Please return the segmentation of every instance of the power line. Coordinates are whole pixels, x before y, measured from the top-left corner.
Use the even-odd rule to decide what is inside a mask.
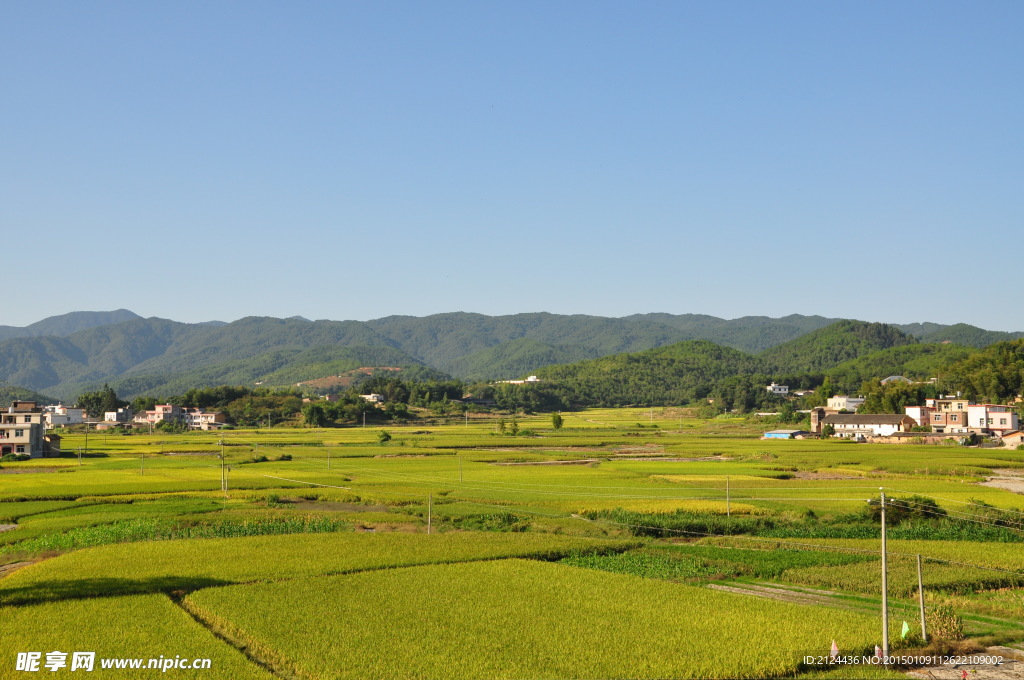
[[[890,491],[915,495],[937,500],[985,508],[1002,512],[1010,512],[1024,515],[1024,510],[1020,510],[1009,508],[998,508],[994,506],[989,506],[967,501],[963,501],[941,497],[933,496],[917,492],[895,489],[889,487],[885,487]]]

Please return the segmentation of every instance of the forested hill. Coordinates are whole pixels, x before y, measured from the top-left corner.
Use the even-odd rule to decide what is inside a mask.
[[[919,343],[893,347],[868,354],[842,363],[828,370],[827,373],[836,389],[845,392],[857,392],[865,381],[899,374],[914,381],[925,381],[933,377],[944,377],[945,367],[968,358],[979,351],[974,348],[951,344],[935,343]]]
[[[1004,342],[1024,338],[1024,332],[1007,332],[986,330],[967,324],[960,323],[949,326],[942,326],[935,324],[916,324],[909,326],[900,326],[901,330],[918,338],[923,342],[938,343],[944,342],[979,348],[983,348],[998,342]]]
[[[692,340],[641,352],[615,355],[568,365],[546,367],[538,370],[537,375],[573,403],[608,406],[632,404],[673,404],[686,403],[706,396],[717,383],[736,375],[752,375],[760,372],[761,364],[756,357],[703,340]]]
[[[80,314],[54,318],[17,331],[23,336],[0,341],[0,380],[65,399],[73,399],[80,390],[94,390],[104,383],[119,384],[128,397],[195,380],[198,387],[215,379],[264,381],[288,367],[289,360],[299,374],[308,375],[301,367],[332,363],[332,350],[339,347],[387,348],[403,354],[402,366],[423,365],[446,374],[475,379],[503,379],[534,371],[541,366],[663,346],[705,334],[724,342],[760,344],[794,338],[829,319],[794,316],[778,319],[752,317],[730,321],[697,315],[643,315],[621,318],[536,313],[494,317],[464,313],[440,314],[427,317],[389,317],[368,322],[249,317],[230,323],[187,324],[158,318],[144,319],[125,311],[130,318],[123,322],[86,328],[64,335],[73,323],[88,322]],[[54,335],[29,338],[26,329],[52,327]],[[766,333],[759,335],[752,330],[764,324]]]
[[[128,310],[120,309],[115,311],[103,312],[75,312],[47,318],[25,327],[0,326],[0,340],[18,337],[41,337],[46,336],[65,337],[78,331],[96,327],[120,323],[142,317]]]
[[[824,371],[848,360],[893,347],[912,344],[917,341],[892,325],[845,320],[838,322],[762,352],[758,356],[769,373],[807,373]]]
[[[682,403],[711,396],[733,401],[740,392],[746,398],[754,391],[764,395],[767,381],[776,378],[817,385],[828,371],[851,359],[873,356],[894,347],[915,346],[915,341],[897,328],[883,324],[849,321],[841,321],[754,356],[705,341],[689,341],[642,352],[616,355],[559,366],[548,366],[535,372],[569,401],[582,404],[605,405]],[[861,370],[903,368],[896,362],[903,357],[895,357],[889,362],[866,363]],[[964,354],[950,354],[950,358],[962,358]],[[855,372],[856,368],[848,367],[847,374]],[[920,357],[913,353],[907,359]],[[886,373],[872,377],[885,377]]]
[[[771,375],[821,371],[874,350],[914,343],[914,339],[891,326],[796,315],[781,318],[751,317],[729,320],[703,315],[640,314],[621,318],[537,313],[497,316],[463,313],[440,314],[421,318],[398,316],[363,322],[250,317],[227,323],[187,324],[159,318],[144,319],[124,309],[113,312],[80,312],[47,319],[23,328],[0,327],[0,331],[19,335],[0,340],[0,381],[67,400],[107,383],[120,385],[127,397],[165,389],[213,384],[218,381],[259,382],[315,378],[316,371],[340,370],[359,360],[383,361],[473,380],[507,379],[538,372],[542,367],[664,347],[688,340],[704,340],[748,354],[758,353],[758,371]],[[979,340],[978,329],[919,324],[916,330],[929,335],[946,331]],[[357,354],[338,355],[339,348],[358,350]]]

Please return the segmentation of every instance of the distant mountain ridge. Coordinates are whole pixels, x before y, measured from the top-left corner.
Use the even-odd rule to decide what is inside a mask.
[[[39,337],[46,336],[65,337],[81,330],[143,318],[125,308],[107,312],[91,312],[87,311],[73,312],[57,316],[49,317],[25,327],[0,326],[0,340],[17,337]]]
[[[831,365],[859,356],[861,351],[830,356],[827,339],[818,341],[819,359],[790,360],[786,356],[805,351],[799,346],[777,349],[843,320],[817,316],[749,317],[727,320],[705,315],[639,314],[620,318],[535,313],[495,316],[458,312],[421,317],[393,316],[364,322],[248,317],[229,323],[215,322],[189,324],[158,318],[144,318],[127,310],[108,312],[76,312],[46,319],[23,328],[0,326],[0,381],[67,400],[109,381],[124,398],[144,394],[169,396],[175,390],[226,382],[247,383],[282,380],[282,385],[323,376],[316,373],[372,365],[416,366],[432,375],[488,380],[518,377],[548,366],[664,347],[688,340],[703,340],[748,354],[764,353],[762,365],[780,371],[795,370],[798,365]],[[966,325],[910,324],[903,327],[873,324],[883,337],[863,338],[865,351],[914,342],[898,328],[975,347],[989,338],[1004,339],[1024,335],[987,331]]]

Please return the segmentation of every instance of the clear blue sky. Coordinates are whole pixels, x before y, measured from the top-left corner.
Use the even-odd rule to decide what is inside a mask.
[[[0,20],[0,205],[7,290],[0,323],[17,326],[70,310],[128,308],[143,315],[195,321],[258,315],[353,319],[463,311],[497,314],[537,311],[615,316],[654,311],[722,316],[812,314],[898,322],[966,322],[992,329],[1024,330],[1020,289],[1024,216],[1024,2],[595,2],[7,2]]]

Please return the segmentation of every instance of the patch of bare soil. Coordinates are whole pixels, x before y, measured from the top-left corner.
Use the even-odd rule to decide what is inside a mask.
[[[755,596],[780,601],[799,604],[822,605],[843,609],[858,609],[858,608],[831,595],[830,591],[816,591],[806,588],[795,590],[778,587],[768,584],[761,585],[740,583],[726,584],[707,584],[708,588],[739,594]]]
[[[653,453],[664,453],[664,445],[649,444],[651,445],[637,446],[627,446],[619,447],[614,450],[615,454],[619,456],[646,455],[650,455]]]
[[[840,480],[861,479],[861,477],[853,475],[825,472],[812,472],[798,471],[793,473],[796,479],[823,480]]]
[[[5,468],[0,470],[0,474],[21,474],[44,473],[54,473],[59,470],[56,468],[29,468],[21,469]]]
[[[283,499],[293,504],[296,509],[311,511],[358,512],[390,512],[390,507],[382,505],[365,505],[353,503],[337,502],[326,502],[310,501],[303,499]]]
[[[1015,493],[1024,494],[1024,471],[1017,469],[1003,469],[993,469],[994,476],[986,477],[986,481],[980,483],[980,485],[1007,490]]]
[[[0,578],[8,575],[12,572],[22,567],[32,564],[33,562],[23,561],[21,562],[16,562],[4,565],[0,565]]]
[[[17,524],[0,524],[0,533],[13,530],[19,527]]]
[[[374,523],[372,524],[357,524],[354,529],[355,532],[367,532],[371,533],[382,532],[409,533],[418,533],[424,530],[417,525],[409,523],[398,523],[394,524],[386,523]]]
[[[963,659],[953,659],[950,663],[923,667],[907,672],[907,677],[931,680],[962,680],[965,676],[971,680],[1024,680],[1024,650],[1007,647],[997,646],[988,648],[984,651],[963,655]],[[1002,657],[1002,663],[955,663],[955,661],[991,661],[994,657]]]
[[[619,460],[645,461],[672,462],[704,462],[729,461],[734,459],[723,456],[695,457],[663,457],[646,457],[642,458],[636,457],[626,457],[616,458]]]
[[[586,465],[601,462],[597,459],[581,459],[578,460],[535,461],[517,462],[493,462],[492,465],[503,466],[541,466],[564,465]]]

